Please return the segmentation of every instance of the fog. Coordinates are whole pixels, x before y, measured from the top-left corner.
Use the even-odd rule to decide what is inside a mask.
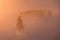
[[[59,18],[58,14],[59,16],[59,10],[60,6],[59,8],[59,2],[56,0],[28,0],[30,1],[26,0],[27,1],[21,0],[0,0],[0,40],[59,40],[58,37],[58,33],[59,35],[58,30],[58,25],[60,22],[58,19],[59,19],[58,16]],[[39,17],[29,16],[22,16],[23,23],[24,27],[24,32],[22,36],[21,35],[19,36],[16,35],[16,28],[17,18],[20,14],[21,10],[22,11],[32,10],[33,9],[51,9],[52,13],[52,16],[45,17],[47,16],[43,17]]]

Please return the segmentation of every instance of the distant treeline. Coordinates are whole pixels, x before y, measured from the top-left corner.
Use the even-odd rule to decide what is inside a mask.
[[[21,12],[22,17],[23,15],[27,15],[38,16],[51,16],[52,15],[52,11],[50,10],[31,10],[27,11]]]

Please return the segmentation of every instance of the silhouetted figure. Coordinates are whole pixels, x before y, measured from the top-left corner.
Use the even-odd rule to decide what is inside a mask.
[[[21,16],[19,16],[17,20],[17,32],[18,34],[23,31],[24,27],[23,29],[23,22],[21,18]]]

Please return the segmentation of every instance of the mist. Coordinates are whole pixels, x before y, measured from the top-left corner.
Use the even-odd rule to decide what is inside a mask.
[[[59,10],[60,6],[59,8],[59,2],[56,0],[0,0],[0,40],[59,40],[58,37],[58,25],[60,22],[58,19],[60,18],[58,18],[59,16]],[[16,27],[17,19],[20,14],[21,10],[23,13],[23,11],[32,10],[34,9],[36,10],[37,9],[48,9],[52,10],[52,16],[48,17],[50,16],[46,17],[41,17],[27,16],[22,16],[23,23],[24,27],[24,32],[22,36],[20,35],[21,36],[16,36]]]

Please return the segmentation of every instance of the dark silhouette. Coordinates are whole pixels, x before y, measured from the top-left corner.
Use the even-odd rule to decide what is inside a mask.
[[[21,18],[21,16],[19,16],[17,20],[17,30],[18,32],[22,32],[24,28],[23,27],[23,22]]]
[[[32,16],[30,15],[35,16],[35,15],[38,16],[45,16],[43,15],[47,16],[51,16],[52,15],[52,11],[48,9],[49,10],[30,10],[20,13],[23,15],[28,15]]]

